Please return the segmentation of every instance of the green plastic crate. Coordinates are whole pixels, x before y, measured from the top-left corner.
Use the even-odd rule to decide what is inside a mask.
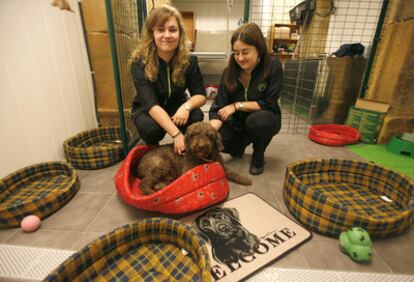
[[[350,126],[359,130],[361,136],[360,140],[365,143],[369,143],[373,144],[376,143],[378,135],[383,123],[384,118],[387,113],[380,112],[359,108],[352,106],[349,111],[348,117],[345,124]]]

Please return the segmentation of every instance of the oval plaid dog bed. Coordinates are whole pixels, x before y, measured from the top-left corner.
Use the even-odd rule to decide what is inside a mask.
[[[309,160],[292,163],[287,168],[283,194],[286,205],[295,218],[314,231],[330,236],[337,236],[342,232],[354,226],[358,226],[367,230],[372,237],[385,237],[402,233],[410,226],[414,219],[414,181],[396,172],[371,163],[349,160],[328,159],[330,160]]]
[[[118,228],[111,232],[98,238],[70,257],[45,278],[45,281],[208,281],[212,281],[210,273],[210,263],[206,244],[200,236],[188,226],[172,219],[151,218]]]
[[[123,147],[119,127],[104,127],[85,131],[78,134],[64,141],[63,145],[65,154],[67,161],[71,163],[73,167],[77,169],[90,170],[104,168],[118,163],[123,157]]]
[[[309,128],[309,132],[308,137],[313,141],[320,144],[331,146],[342,146],[350,144],[356,144],[360,138],[360,134],[358,130],[350,126],[337,124],[321,124],[319,125],[314,125]]]
[[[66,204],[76,193],[79,190],[80,184],[78,177],[75,171],[69,164],[62,162],[45,162],[23,168],[11,174],[0,180],[0,228],[18,227],[22,219],[26,216],[32,214],[36,215],[43,219],[56,211]]]
[[[116,188],[120,197],[127,203],[138,208],[151,211],[157,211],[168,214],[180,214],[195,211],[223,201],[227,198],[229,191],[227,179],[224,171],[220,163],[215,162],[198,166],[188,171],[165,188],[150,195],[143,195],[139,188],[140,179],[134,176],[132,172],[136,168],[137,164],[141,157],[154,147],[144,145],[135,147],[131,150],[119,169],[114,178]]]

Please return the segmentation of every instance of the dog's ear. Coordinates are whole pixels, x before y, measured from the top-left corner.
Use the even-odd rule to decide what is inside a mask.
[[[190,147],[190,140],[194,137],[191,135],[194,135],[192,129],[190,129],[191,125],[186,131],[184,135],[184,142],[185,148],[187,151]]]
[[[239,221],[239,213],[237,209],[233,208],[223,208],[223,211],[230,217],[237,221]]]
[[[222,139],[220,134],[216,129],[215,131],[216,139],[215,137],[216,147],[219,152],[220,152],[224,150],[224,146],[222,142]]]

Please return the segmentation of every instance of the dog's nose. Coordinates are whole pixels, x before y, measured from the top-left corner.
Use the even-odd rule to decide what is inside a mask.
[[[197,149],[198,152],[205,152],[208,148],[206,144],[198,144]]]

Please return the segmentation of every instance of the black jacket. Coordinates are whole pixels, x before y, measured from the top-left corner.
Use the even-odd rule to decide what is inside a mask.
[[[132,113],[142,110],[149,111],[153,106],[158,105],[165,109],[169,115],[173,115],[176,111],[187,99],[186,91],[188,88],[190,95],[199,94],[206,96],[206,91],[196,56],[189,56],[189,65],[185,71],[183,77],[175,85],[172,80],[172,70],[168,64],[159,58],[159,72],[156,81],[150,81],[145,75],[145,65],[140,61],[135,61],[131,67],[131,71],[135,87],[137,94],[134,99],[132,105]]]
[[[283,73],[280,61],[275,57],[271,57],[269,62],[270,66],[270,70],[269,77],[265,81],[263,80],[264,72],[263,66],[259,63],[253,71],[248,87],[247,92],[242,83],[239,80],[236,94],[229,93],[222,78],[219,86],[218,93],[209,111],[209,119],[220,119],[217,112],[223,107],[232,103],[240,101],[256,101],[263,110],[268,110],[274,113],[280,117],[281,114],[278,100],[280,96],[283,80]],[[240,125],[245,120],[249,113],[247,112],[237,111],[232,115],[231,119]]]

